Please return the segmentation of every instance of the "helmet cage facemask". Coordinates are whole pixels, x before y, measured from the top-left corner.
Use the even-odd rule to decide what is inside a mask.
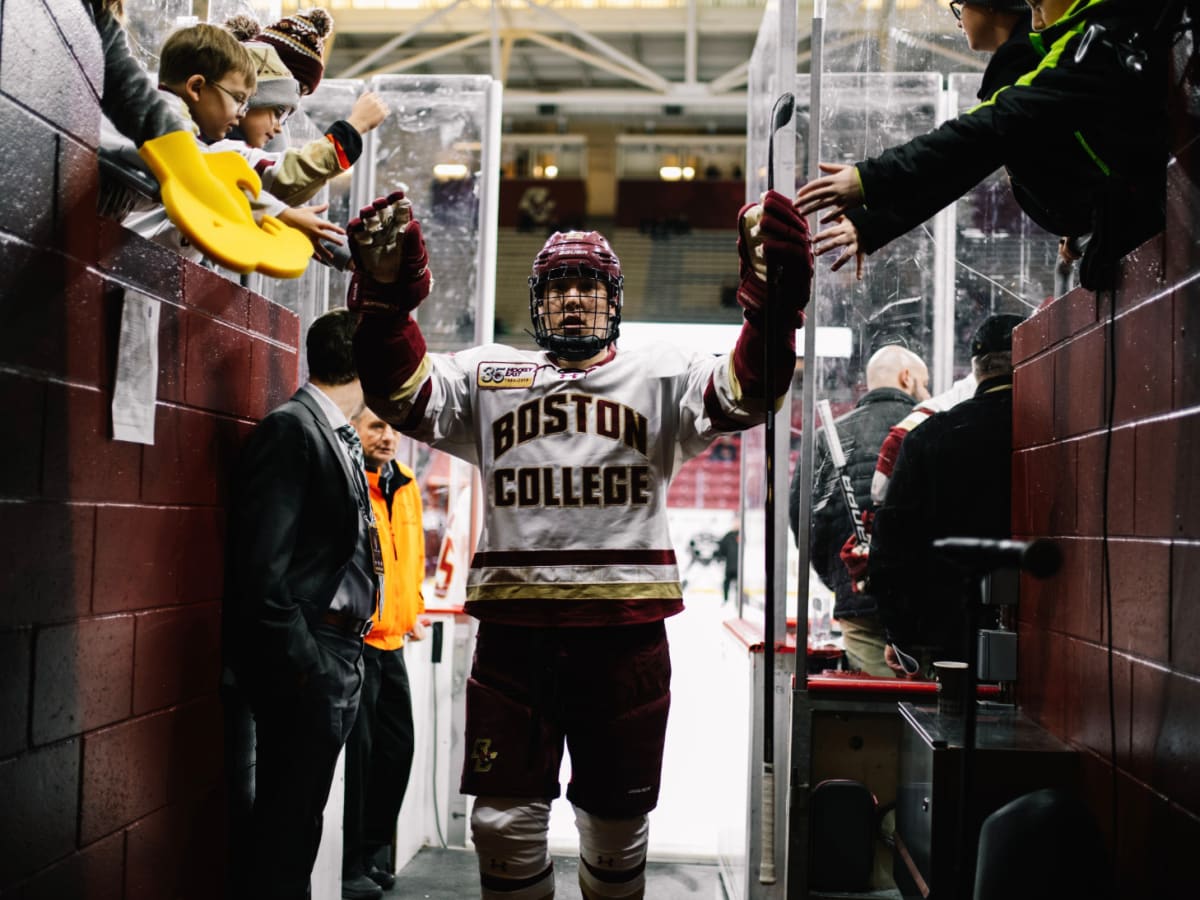
[[[623,275],[614,275],[586,264],[569,264],[550,268],[529,277],[530,295],[530,310],[534,339],[539,346],[560,358],[572,361],[586,360],[598,354],[613,343],[619,336],[620,315],[623,297]],[[594,280],[607,293],[607,305],[596,311],[590,334],[565,335],[551,330],[545,300],[547,291],[552,281],[572,278],[586,278]]]

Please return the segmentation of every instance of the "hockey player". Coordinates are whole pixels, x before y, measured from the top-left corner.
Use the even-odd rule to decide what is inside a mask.
[[[605,238],[597,232],[555,232],[534,259],[528,290],[536,353],[493,344],[450,355],[430,352],[410,312],[429,290],[418,223],[411,221],[398,239],[376,223],[351,223],[352,246],[360,260],[347,305],[366,311],[356,338],[356,355],[369,406],[401,431],[479,466],[483,483],[484,524],[468,578],[466,611],[480,621],[468,696],[462,791],[476,796],[471,826],[479,861],[482,898],[546,899],[554,896],[554,874],[547,838],[551,802],[560,792],[558,774],[565,740],[573,773],[567,789],[580,835],[579,881],[584,898],[643,897],[649,811],[656,806],[669,701],[670,664],[664,619],[682,610],[682,592],[665,509],[669,480],[679,467],[719,436],[756,424],[765,418],[764,355],[768,348],[786,391],[794,365],[794,330],[809,295],[812,261],[808,229],[787,198],[772,191],[739,217],[741,333],[732,351],[722,357],[666,346],[623,352],[617,343],[623,298],[622,266]],[[779,270],[780,328],[765,329],[765,259]],[[377,261],[379,246],[395,242],[405,258],[399,267]],[[386,270],[387,283],[371,276]]]

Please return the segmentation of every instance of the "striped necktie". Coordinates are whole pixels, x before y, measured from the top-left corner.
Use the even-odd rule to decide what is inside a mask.
[[[346,447],[359,473],[365,469],[365,458],[361,441],[354,427],[349,424],[344,424],[335,430]]]

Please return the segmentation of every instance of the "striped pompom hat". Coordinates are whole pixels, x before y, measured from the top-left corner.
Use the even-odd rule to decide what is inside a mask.
[[[285,64],[300,84],[302,94],[311,94],[320,82],[324,71],[324,39],[332,31],[333,19],[324,8],[298,11],[265,28],[256,39],[274,46]]]

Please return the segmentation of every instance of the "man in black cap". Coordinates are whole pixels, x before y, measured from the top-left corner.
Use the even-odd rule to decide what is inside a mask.
[[[894,671],[904,672],[893,648],[897,647],[925,661],[937,659],[966,659],[959,579],[933,556],[932,541],[945,536],[1010,538],[1012,418],[1012,330],[1024,318],[1003,314],[990,316],[977,329],[971,341],[972,367],[978,385],[974,397],[930,418],[904,438],[885,501],[875,516],[870,558],[870,583],[889,642],[885,657]]]

